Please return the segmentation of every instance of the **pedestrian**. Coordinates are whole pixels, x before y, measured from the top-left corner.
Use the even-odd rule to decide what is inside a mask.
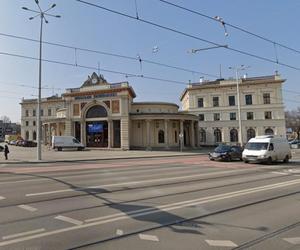
[[[9,149],[7,145],[6,144],[4,150],[5,160],[8,160]]]

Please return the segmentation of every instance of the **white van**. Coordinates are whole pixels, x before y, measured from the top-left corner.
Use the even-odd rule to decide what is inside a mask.
[[[57,149],[58,151],[62,151],[63,148],[77,148],[77,150],[82,150],[84,149],[84,145],[81,143],[75,138],[71,136],[52,136],[52,147],[53,149]]]
[[[255,138],[251,138],[246,145],[244,150],[242,154],[242,158],[245,163],[252,162],[265,162],[270,164],[274,161],[282,160],[284,162],[288,162],[291,157],[291,152],[290,147],[286,138],[273,136],[274,135],[267,135],[263,136],[256,136]]]

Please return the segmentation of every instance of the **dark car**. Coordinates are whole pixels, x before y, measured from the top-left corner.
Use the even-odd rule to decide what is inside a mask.
[[[3,152],[4,151],[4,147],[0,145],[0,152]]]
[[[235,159],[242,160],[242,154],[243,148],[239,146],[220,145],[216,148],[215,148],[214,152],[209,153],[209,159],[212,160],[223,160],[230,161]]]
[[[33,141],[24,140],[22,143],[22,146],[25,147],[36,147],[37,145],[37,143]]]

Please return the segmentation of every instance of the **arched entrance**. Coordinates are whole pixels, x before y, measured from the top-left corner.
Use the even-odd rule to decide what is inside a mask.
[[[105,108],[103,106],[99,105],[95,105],[89,109],[88,110],[86,114],[86,143],[87,147],[108,147],[108,124],[107,120],[102,118],[107,118],[107,112]]]

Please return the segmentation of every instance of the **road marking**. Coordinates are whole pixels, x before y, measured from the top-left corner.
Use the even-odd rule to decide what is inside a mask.
[[[112,215],[111,214],[109,219],[105,219],[110,216],[105,216],[101,218],[96,218],[99,220],[97,221],[85,224],[77,225],[69,227],[28,236],[22,238],[4,241],[0,242],[0,246],[4,246],[12,244],[30,240],[44,237],[61,233],[73,231],[100,225],[122,220],[127,219],[131,219],[147,215],[170,211],[186,207],[227,199],[235,197],[245,196],[243,195],[250,194],[260,192],[268,190],[281,188],[297,184],[300,184],[300,180],[294,180],[273,184],[252,188],[211,196],[190,200],[155,207],[128,212],[125,216],[123,212],[119,217],[120,212]]]
[[[0,195],[0,200],[7,199],[5,197],[1,196]]]
[[[119,235],[120,236],[124,234],[123,230],[117,229],[116,231],[116,235]]]
[[[19,237],[28,235],[38,233],[44,232],[45,230],[44,228],[40,228],[40,229],[29,231],[24,232],[15,234],[13,234],[5,236],[2,237],[3,240],[7,240]]]
[[[233,242],[229,240],[205,240],[207,244],[209,244],[211,246],[227,247],[236,247],[239,245],[237,245]]]
[[[163,178],[155,179],[139,181],[134,181],[130,182],[120,183],[107,184],[96,186],[90,186],[85,188],[75,189],[65,189],[35,193],[25,194],[26,197],[37,196],[52,194],[54,194],[66,192],[84,191],[85,189],[94,188],[100,188],[111,187],[129,185],[141,184],[148,183],[152,183],[164,181],[175,180],[179,180],[183,179],[194,178],[203,176],[211,176],[220,174],[233,173],[249,171],[250,170],[244,169],[240,170],[230,170],[215,172],[211,173],[207,173],[195,175],[177,176],[179,177]]]
[[[60,215],[59,215],[54,218],[65,222],[66,222],[77,225],[82,225],[83,223],[84,222],[74,219],[72,219],[72,218]]]
[[[18,207],[22,209],[24,209],[28,211],[33,212],[37,210],[36,208],[26,205],[19,205]]]
[[[154,235],[140,234],[139,233],[139,238],[142,240],[154,241],[158,242],[159,241],[158,237]]]
[[[284,238],[282,239],[292,244],[297,245],[295,244],[300,244],[300,237],[296,237],[292,238]]]
[[[276,174],[285,175],[290,175],[288,173],[280,172],[276,171],[274,171],[270,173]]]

